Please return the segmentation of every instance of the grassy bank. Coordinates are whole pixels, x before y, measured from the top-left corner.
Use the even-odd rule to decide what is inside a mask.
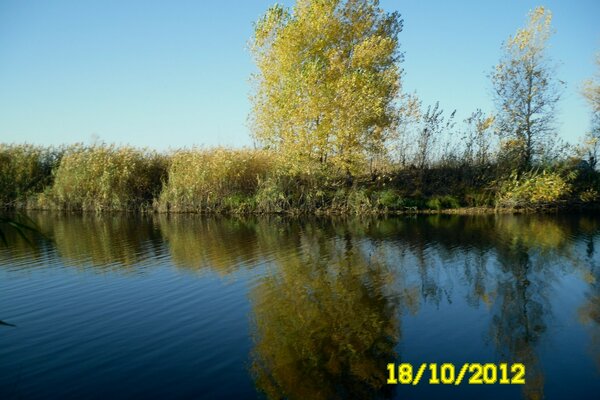
[[[600,173],[572,159],[519,174],[493,164],[475,166],[463,164],[418,168],[400,168],[392,164],[378,165],[378,172],[365,169],[362,173],[351,176],[324,164],[292,166],[277,154],[266,150],[236,149],[186,149],[160,153],[146,149],[100,144],[91,146],[77,145],[59,148],[46,148],[28,145],[0,145],[0,201],[4,208],[48,209],[82,211],[139,211],[146,212],[247,214],[254,213],[329,214],[427,213],[438,212],[466,213],[534,211],[579,208],[597,208],[599,203]]]

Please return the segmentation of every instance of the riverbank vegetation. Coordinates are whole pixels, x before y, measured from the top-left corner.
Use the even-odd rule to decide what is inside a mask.
[[[351,214],[411,212],[432,212],[465,207],[490,210],[533,210],[598,207],[600,199],[600,174],[597,169],[600,132],[599,77],[585,81],[582,92],[592,108],[591,128],[579,145],[565,143],[557,136],[555,110],[561,96],[563,83],[556,78],[556,66],[545,51],[553,30],[551,12],[541,6],[530,12],[526,25],[503,43],[501,59],[489,75],[497,108],[493,113],[477,109],[463,121],[457,121],[456,112],[443,110],[438,104],[424,104],[417,94],[403,91],[400,43],[403,22],[398,12],[384,12],[374,0],[323,1],[301,0],[293,7],[272,6],[257,22],[250,47],[258,68],[254,76],[250,124],[255,145],[252,149],[190,148],[161,152],[101,143],[54,148],[15,144],[0,144],[0,205],[6,208],[58,209],[63,210],[222,213],[328,213]]]
[[[21,145],[1,146],[0,154],[11,161],[0,167],[1,179],[12,184],[2,185],[2,199],[4,208],[19,208],[79,211],[118,211],[224,213],[324,213],[347,214],[437,211],[467,207],[474,208],[517,210],[533,210],[575,207],[592,208],[598,204],[600,188],[600,174],[575,155],[558,163],[520,173],[514,171],[506,175],[499,160],[479,166],[457,161],[455,165],[439,163],[422,168],[379,163],[376,171],[365,170],[349,179],[346,174],[318,164],[305,171],[290,171],[285,168],[286,161],[273,151],[244,149],[186,149],[163,153],[132,148],[100,144],[91,146],[76,145],[59,149]],[[52,167],[48,167],[48,154],[52,154]]]

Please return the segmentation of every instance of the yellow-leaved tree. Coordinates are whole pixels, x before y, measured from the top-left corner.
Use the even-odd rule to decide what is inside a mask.
[[[400,91],[401,55],[397,36],[403,27],[399,13],[388,13],[381,9],[377,0],[300,0],[290,9],[275,4],[256,23],[251,48],[259,70],[253,77],[255,88],[251,98],[253,105],[251,126],[255,140],[263,146],[276,149],[292,167],[301,170],[311,163],[326,164],[348,174],[356,174],[369,158],[384,152],[384,143],[396,116],[394,103]]]
[[[561,82],[555,79],[554,67],[547,53],[547,43],[553,31],[551,25],[552,13],[544,7],[538,7],[529,13],[527,25],[519,30],[503,44],[504,55],[491,74],[498,110],[496,122],[505,145],[511,143],[511,152],[515,155],[513,163],[517,163],[521,170],[529,168],[535,160],[547,154],[557,133],[554,128],[555,106],[559,99]]]

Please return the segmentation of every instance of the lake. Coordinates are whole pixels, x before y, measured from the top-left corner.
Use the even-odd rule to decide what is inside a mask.
[[[378,398],[417,399],[455,398],[466,399],[596,399],[600,389],[600,219],[597,215],[553,216],[532,215],[448,216],[441,215],[370,218],[291,219],[279,217],[222,218],[181,215],[130,216],[35,213],[29,215],[48,238],[36,238],[30,245],[13,232],[7,232],[8,245],[0,244],[0,320],[9,325],[0,325],[0,399],[204,398],[208,399],[283,398],[295,399]],[[454,363],[456,376],[464,363],[524,364],[525,384],[454,384],[430,384],[429,366],[419,384],[387,384],[389,364],[411,363],[415,373],[422,363]]]

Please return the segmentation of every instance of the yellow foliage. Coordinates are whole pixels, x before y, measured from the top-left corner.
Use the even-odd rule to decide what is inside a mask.
[[[267,174],[272,167],[273,156],[270,152],[261,150],[237,150],[222,148],[216,148],[208,150],[194,149],[177,151],[171,155],[171,161],[168,173],[168,180],[160,196],[160,208],[176,212],[220,211],[226,208],[243,207],[245,198],[253,195],[261,181],[264,181]]]
[[[102,211],[103,210],[129,210],[137,208],[141,205],[150,206],[153,198],[159,192],[166,166],[166,161],[164,157],[153,151],[128,147],[120,147],[104,144],[89,146],[78,144],[72,146],[67,149],[56,172],[55,182],[51,192],[51,197],[59,208]]]
[[[529,11],[529,20],[526,27],[518,30],[514,37],[510,37],[507,43],[508,47],[517,52],[523,52],[530,55],[543,50],[546,42],[552,32],[551,28],[552,14],[549,10],[541,6]]]
[[[381,150],[387,130],[394,120],[393,102],[400,90],[400,73],[397,63],[399,59],[397,34],[400,30],[400,20],[397,14],[385,14],[375,1],[362,0],[332,1],[300,0],[291,11],[275,4],[256,24],[252,48],[259,72],[254,78],[256,90],[253,96],[252,130],[255,137],[262,145],[277,149],[286,156],[290,163],[300,164],[316,160],[323,163],[329,163],[344,171],[357,172],[368,156]]]
[[[565,198],[572,191],[571,184],[559,174],[555,172],[549,172],[543,171],[541,174],[532,172],[519,176],[514,172],[509,179],[503,183],[499,192],[497,205],[505,207],[525,207],[556,203]]]

